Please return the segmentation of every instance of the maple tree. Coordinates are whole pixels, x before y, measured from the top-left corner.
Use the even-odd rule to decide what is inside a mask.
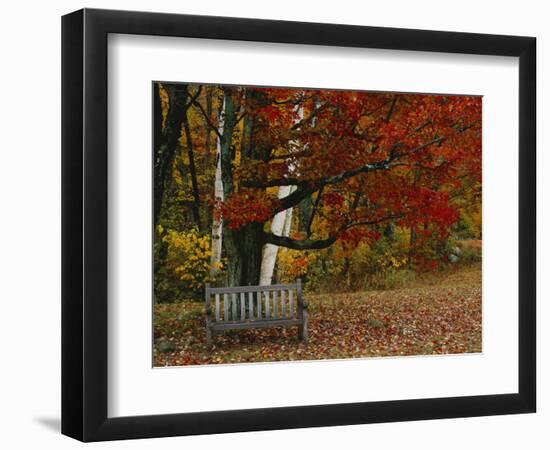
[[[158,99],[166,98],[157,115],[165,121],[159,127],[155,162],[159,161],[155,206],[173,201],[159,191],[167,189],[166,167],[180,167],[179,174],[172,176],[187,193],[186,205],[191,224],[201,230],[218,217],[223,223],[222,240],[226,286],[259,284],[263,248],[268,244],[297,251],[323,250],[335,244],[352,249],[363,243],[377,242],[387,224],[410,230],[411,255],[419,257],[417,250],[433,237],[444,240],[461,217],[459,200],[475,186],[480,190],[481,172],[481,97],[470,96],[405,94],[333,90],[190,85],[160,86]],[[287,234],[271,232],[269,225],[276,215],[296,208],[294,223]],[[217,198],[214,194],[214,178],[218,169],[224,194]],[[166,139],[178,140],[182,152],[167,151]],[[284,196],[279,195],[282,187],[290,187]]]
[[[438,232],[443,235],[458,219],[458,213],[449,202],[452,191],[461,187],[464,177],[479,179],[481,151],[481,99],[476,97],[436,96],[316,90],[264,89],[260,88],[230,89],[225,88],[226,101],[234,106],[227,110],[221,159],[226,201],[219,208],[226,224],[225,237],[231,257],[229,282],[236,285],[257,284],[262,247],[266,243],[298,250],[326,248],[338,240],[351,243],[379,238],[376,225],[390,220],[400,226],[417,227],[421,224],[423,233]],[[314,218],[323,225],[315,232],[297,233],[289,238],[264,231],[264,224],[277,213],[296,206],[312,195],[322,199],[323,207]],[[239,162],[237,165],[229,141],[238,120],[239,109],[245,122]],[[283,198],[277,198],[269,189],[284,185],[296,186],[292,193]],[[301,109],[304,118],[297,117]]]

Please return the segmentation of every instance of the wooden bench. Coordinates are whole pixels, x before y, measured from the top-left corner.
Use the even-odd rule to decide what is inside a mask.
[[[213,288],[207,283],[205,289],[206,313],[206,330],[207,346],[211,347],[216,333],[229,330],[283,326],[298,326],[298,335],[301,340],[307,341],[307,305],[302,296],[302,284],[299,278],[295,284],[284,284],[265,286],[246,286]]]

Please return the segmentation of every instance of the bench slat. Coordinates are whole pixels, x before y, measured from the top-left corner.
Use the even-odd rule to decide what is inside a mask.
[[[290,316],[291,318],[295,318],[294,306],[293,291],[294,290],[289,290],[289,308]]]
[[[265,296],[265,318],[268,319],[270,318],[270,303],[269,292],[264,292]]]
[[[279,318],[278,309],[278,295],[277,291],[273,291],[273,318],[275,319]]]
[[[249,314],[249,318],[250,320],[254,320],[255,319],[254,314],[253,297],[253,293],[252,292],[248,292],[248,302]]]
[[[261,293],[257,291],[256,295],[257,309],[257,313],[256,317],[259,321],[262,317],[262,306]]]
[[[228,287],[224,287],[210,288],[210,293],[214,294],[218,293],[223,294],[227,293],[254,292],[279,291],[292,289],[296,289],[296,284],[276,284],[278,285],[256,286],[244,286]]]
[[[236,294],[234,293],[232,294],[231,295],[231,320],[237,320],[237,307]]]
[[[220,321],[220,294],[215,294],[215,308],[216,310],[215,315],[216,321]]]
[[[284,291],[281,291],[281,316],[284,318],[286,318],[286,291],[282,290]]]
[[[245,298],[245,294],[246,293],[242,292],[240,294],[240,309],[241,315],[240,320],[243,321],[245,320],[246,302]]]
[[[224,320],[229,320],[229,294],[223,294],[223,308],[224,306],[223,316]]]
[[[228,321],[229,319],[229,298],[227,294],[223,294],[223,320]]]

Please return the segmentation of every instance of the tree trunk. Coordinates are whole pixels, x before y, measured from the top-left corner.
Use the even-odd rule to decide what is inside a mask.
[[[318,192],[314,203],[312,209],[307,226],[306,231],[307,235],[311,235],[311,229],[314,219],[316,213],[321,201],[324,189],[324,185],[323,187],[322,185]]]
[[[414,261],[416,254],[416,249],[417,231],[416,226],[411,226],[410,231],[409,247],[408,260],[408,265],[409,269],[413,269]],[[420,170],[416,169],[413,176],[413,186],[417,187],[416,186],[419,180],[420,174]]]
[[[155,179],[153,180],[154,188],[154,225],[156,230],[159,220],[162,198],[164,181],[156,178],[160,177],[161,155],[160,151],[161,149],[163,134],[163,125],[162,108],[160,94],[160,87],[159,83],[153,83],[153,113],[154,117],[153,148],[153,155],[154,173]]]
[[[212,145],[212,130],[208,122],[205,120],[204,124],[205,136],[205,149],[204,166],[209,168],[213,162],[211,157]],[[206,115],[211,121],[213,109],[213,98],[214,86],[206,86],[205,100],[206,102]],[[204,222],[208,227],[208,224],[213,223],[213,214],[214,212],[212,206],[209,202],[206,202],[202,205],[205,212],[204,214],[205,218]],[[216,154],[216,159],[213,161],[217,168],[217,151]]]
[[[231,228],[224,220],[223,233],[223,247],[227,261],[227,286],[259,285],[262,260],[262,251],[265,241],[264,222],[251,222],[236,230]],[[234,102],[231,88],[225,88],[225,120],[221,143],[221,169],[225,199],[227,200],[234,190],[233,173],[234,151],[231,144],[232,134],[236,124],[238,109]],[[244,117],[241,145],[241,159],[254,160],[264,160],[268,151],[257,138],[262,131],[265,124],[260,123],[253,115]],[[246,102],[250,105],[257,106],[262,104],[264,93],[252,90],[246,92]]]
[[[234,186],[233,175],[233,160],[232,143],[233,131],[235,127],[237,115],[236,106],[233,97],[233,93],[231,88],[225,87],[224,92],[223,117],[223,129],[220,140],[220,169],[224,201],[233,193]],[[222,242],[227,262],[227,286],[240,286],[243,279],[244,258],[242,246],[242,239],[245,234],[245,229],[250,227],[250,224],[238,230],[233,230],[228,226],[227,221],[223,221],[222,230],[223,238]]]
[[[212,231],[211,238],[212,242],[211,269],[210,274],[212,277],[216,276],[219,271],[221,261],[222,251],[223,225],[223,219],[218,209],[214,208],[212,215]],[[214,195],[216,202],[223,202],[224,198],[224,188],[222,179],[221,164],[221,139],[217,138],[215,182]],[[223,135],[224,129],[225,100],[224,100],[219,114],[218,125],[218,130],[220,135]]]
[[[224,228],[224,247],[228,261],[227,266],[227,280],[228,286],[235,286],[256,285],[260,284],[260,274],[262,258],[262,251],[264,235],[263,228],[263,223],[256,222],[252,222],[237,230],[233,230],[229,228]]]
[[[160,145],[162,137],[163,127],[162,128],[163,122],[162,109],[160,93],[160,83],[154,83],[153,88],[153,103],[154,135],[154,146],[155,158],[157,155],[157,150]]]
[[[189,124],[188,115],[186,110],[183,117],[183,125],[185,133],[187,146],[187,150],[189,162],[189,170],[191,178],[193,201],[193,205],[192,209],[194,221],[198,229],[202,231],[200,216],[200,197],[198,184],[196,170],[194,154],[192,137]]]
[[[298,231],[304,235],[308,236],[307,235],[310,216],[311,218],[313,204],[311,196],[308,196],[299,203],[298,210],[298,219],[299,217],[298,226]]]
[[[351,285],[351,257],[349,256],[345,256],[344,259],[343,270],[342,268],[343,277],[345,281],[346,288],[350,289]]]
[[[169,97],[169,109],[164,129],[160,130],[158,120],[155,121],[155,125],[154,136],[155,140],[153,148],[154,154],[154,220],[155,228],[159,222],[160,214],[164,193],[166,181],[172,167],[175,154],[181,134],[182,121],[186,110],[187,86],[183,85],[175,87],[166,87]],[[155,114],[160,114],[160,100],[158,88],[158,84],[155,83],[154,95],[159,98],[154,100],[154,104]]]
[[[410,228],[409,251],[408,258],[408,263],[409,269],[413,269],[414,262],[414,258],[416,253],[416,242],[417,234],[416,229],[414,226]]]
[[[156,227],[159,223],[164,194],[170,172],[173,166],[179,139],[181,135],[182,122],[186,109],[186,92],[187,86],[171,87],[165,87],[169,97],[169,108],[164,127],[162,126],[163,122],[159,83],[154,83],[153,96],[154,122],[153,164],[154,168],[153,192],[153,215],[156,239],[159,246],[154,265],[154,276],[155,303],[158,299],[158,286],[162,280],[159,274],[160,269],[164,266],[167,254],[167,246],[162,240],[165,230],[158,236]]]
[[[263,250],[263,254],[261,266],[260,285],[270,285],[272,281],[273,273],[276,261],[278,250],[278,246],[271,244],[266,244]],[[288,217],[288,212],[292,213],[292,209],[284,211],[282,211],[276,214],[273,218],[271,224],[271,232],[276,235],[284,235],[285,228],[285,223]],[[280,186],[278,193],[278,197],[281,198],[285,197],[291,193],[291,186]]]

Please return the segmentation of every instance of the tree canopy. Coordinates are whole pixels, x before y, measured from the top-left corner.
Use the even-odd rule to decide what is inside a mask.
[[[302,252],[327,249],[336,244],[345,248],[356,248],[360,245],[374,245],[390,227],[409,230],[416,244],[432,239],[445,240],[461,220],[479,212],[481,181],[481,97],[472,96],[411,94],[309,89],[203,85],[173,85],[156,83],[153,95],[155,104],[155,224],[181,231],[193,228],[204,235],[218,236],[222,243],[220,259],[224,258],[224,285],[259,284],[263,246],[270,245]],[[294,211],[287,226],[280,229],[274,226],[276,215]],[[167,258],[166,249],[162,252],[162,233],[157,236],[159,247],[156,257],[159,264]],[[213,227],[218,220],[221,232],[213,233]],[[223,191],[216,192],[216,181]]]

